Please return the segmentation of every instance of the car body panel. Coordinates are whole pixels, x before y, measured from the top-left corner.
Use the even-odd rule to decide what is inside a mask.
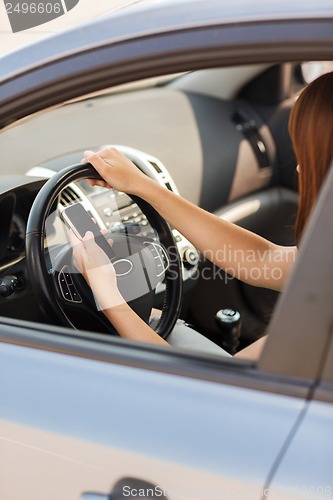
[[[17,52],[17,57],[10,56],[3,59],[4,64],[1,69],[0,79],[10,77],[22,72],[22,60],[18,61],[20,53],[27,70],[40,64],[43,60],[49,62],[62,56],[84,51],[100,44],[105,45],[105,30],[109,33],[108,43],[115,43],[121,41],[159,33],[189,29],[205,26],[213,25],[283,20],[305,20],[324,19],[332,17],[332,5],[330,0],[320,0],[314,5],[311,0],[291,3],[286,0],[267,4],[264,0],[259,0],[250,3],[245,0],[238,0],[232,3],[219,0],[190,0],[181,2],[177,0],[173,2],[161,2],[157,4],[153,2],[131,9],[103,17],[62,33],[61,36],[55,35]]]
[[[189,5],[166,6],[165,14],[158,8],[126,15],[121,14],[63,33],[4,58],[2,64],[0,96],[2,107],[0,126],[6,125],[22,116],[19,110],[25,108],[27,114],[59,102],[60,94],[62,100],[67,99],[117,83],[127,82],[137,78],[178,71],[190,70],[203,65],[203,52],[205,67],[219,64],[254,63],[285,59],[302,59],[305,52],[308,57],[318,58],[330,53],[333,44],[330,20],[333,16],[332,9],[327,1],[323,3],[322,14],[319,3],[316,17],[312,19],[313,8],[308,2],[303,13],[301,8],[299,15],[283,17],[282,13],[276,20],[267,11],[266,2],[259,2],[264,11],[256,18],[251,15],[247,6],[243,15],[228,22],[228,9],[218,1],[211,1],[209,5],[205,2],[194,2],[192,10]],[[200,25],[191,18],[203,15]],[[64,78],[70,78],[72,85],[64,85]],[[251,21],[245,20],[245,13],[250,15]],[[49,86],[53,81],[53,93]],[[43,94],[48,86],[47,97]]]
[[[322,498],[329,498],[333,495],[332,474],[333,448],[333,435],[332,431],[333,413],[332,405],[327,403],[313,401],[308,403],[301,423],[283,458],[282,463],[277,468],[269,488],[269,499],[276,500],[296,500],[300,498],[315,500]],[[297,468],[292,466],[297,462]],[[311,474],[306,473],[311,469]]]
[[[232,387],[213,382],[176,376],[86,359],[74,358],[67,355],[11,345],[1,344],[1,379],[7,381],[1,388],[1,418],[0,433],[3,439],[1,464],[6,484],[0,488],[8,499],[17,497],[11,495],[14,478],[22,474],[34,477],[56,465],[57,477],[45,484],[43,494],[50,498],[73,499],[65,490],[74,481],[78,487],[89,490],[99,487],[102,492],[120,477],[138,474],[167,489],[190,488],[189,499],[205,499],[204,489],[221,491],[229,488],[243,491],[247,489],[251,492],[247,498],[258,498],[271,466],[295,423],[304,405],[302,399]],[[191,485],[186,476],[173,482],[174,474],[181,475],[184,468],[198,476]],[[197,495],[191,488],[199,484],[203,491]],[[82,473],[81,486],[77,482],[77,473]],[[170,498],[182,498],[175,492]],[[137,462],[143,460],[138,470]],[[117,465],[110,467],[110,460]],[[238,480],[241,469],[242,481]]]

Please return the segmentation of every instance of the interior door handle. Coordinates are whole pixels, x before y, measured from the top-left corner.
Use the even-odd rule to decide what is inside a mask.
[[[129,477],[125,477],[116,482],[110,494],[104,494],[92,492],[86,492],[81,495],[81,500],[121,500],[127,498],[146,498],[159,500],[162,499],[167,500],[166,492],[162,487],[138,478]]]

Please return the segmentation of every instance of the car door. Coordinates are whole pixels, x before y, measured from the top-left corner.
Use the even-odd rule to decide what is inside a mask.
[[[0,435],[1,490],[3,498],[16,500],[24,498],[43,499],[85,499],[84,493],[110,494],[116,482],[123,478],[123,494],[140,486],[140,480],[148,481],[158,497],[163,489],[169,499],[203,499],[212,497],[259,498],[271,467],[303,410],[308,389],[306,384],[280,383],[277,378],[258,373],[251,363],[189,354],[175,351],[166,353],[166,349],[125,342],[119,339],[105,339],[102,335],[80,334],[55,327],[45,327],[36,324],[20,325],[13,320],[1,319],[1,342],[0,355],[1,382]]]

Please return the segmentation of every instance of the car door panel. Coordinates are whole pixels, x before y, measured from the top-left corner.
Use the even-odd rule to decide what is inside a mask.
[[[317,401],[310,401],[304,411],[304,415],[293,438],[278,465],[271,481],[267,486],[269,500],[288,500],[309,499],[313,500],[332,497],[333,491],[332,467],[333,459],[333,434],[332,430],[333,420],[333,409],[331,404]]]
[[[257,498],[271,465],[303,406],[303,400],[223,384],[126,366],[15,345],[1,344],[0,358],[1,378],[7,382],[1,386],[1,453],[2,487],[6,500],[19,500],[23,486],[27,498],[72,499],[85,491],[108,492],[119,477],[130,476],[146,479],[172,492],[168,498],[177,499],[188,491],[186,499],[207,499],[207,491],[239,491],[250,490],[249,498]],[[19,476],[23,481],[14,481]]]

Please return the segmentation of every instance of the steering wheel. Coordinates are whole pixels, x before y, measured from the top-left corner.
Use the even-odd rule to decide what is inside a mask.
[[[43,186],[36,197],[29,214],[26,235],[26,260],[29,277],[33,292],[44,315],[51,322],[77,328],[71,318],[76,317],[85,310],[97,323],[100,331],[117,334],[115,329],[102,312],[97,310],[91,290],[81,275],[75,270],[72,260],[72,250],[70,245],[63,245],[51,261],[44,246],[46,231],[46,222],[52,210],[57,208],[58,196],[67,185],[73,182],[89,178],[94,179],[101,179],[91,164],[79,163],[65,168],[52,176]],[[148,281],[148,291],[142,296],[127,302],[147,323],[152,309],[155,291],[149,281],[154,281],[159,274],[156,268],[156,261],[161,262],[162,257],[167,264],[164,268],[165,276],[165,295],[161,318],[154,330],[163,338],[166,338],[172,330],[179,316],[181,304],[182,288],[182,278],[180,257],[169,225],[147,202],[133,195],[128,195],[139,207],[158,236],[160,245],[146,238],[112,233],[113,247],[120,262],[126,260],[131,262],[132,272],[120,273],[121,278],[116,280],[121,291],[121,283],[127,288],[135,286],[138,276],[145,276]],[[128,250],[128,238],[130,238],[130,247],[134,249],[135,255],[123,258],[122,253],[125,246]],[[160,255],[160,260],[156,256],[157,251]],[[113,263],[116,269],[117,261]],[[64,287],[68,291],[64,294]]]

